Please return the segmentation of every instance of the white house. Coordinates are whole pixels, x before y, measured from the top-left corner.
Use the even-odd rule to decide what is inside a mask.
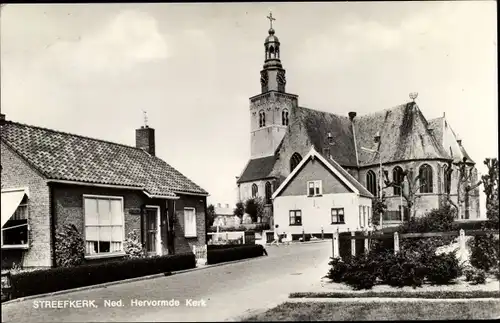
[[[331,236],[335,231],[364,230],[371,230],[372,202],[373,195],[334,160],[330,156],[326,157],[317,152],[313,146],[308,153],[272,195],[274,211],[274,222],[278,227],[278,233],[286,232],[297,238],[303,231],[307,234],[321,234],[322,228],[325,236]]]

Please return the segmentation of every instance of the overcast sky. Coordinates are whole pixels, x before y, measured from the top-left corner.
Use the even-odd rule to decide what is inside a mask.
[[[484,158],[498,156],[497,36],[496,1],[432,2],[237,3],[199,4],[94,4],[62,5],[10,4],[3,7],[1,13],[1,108],[7,119],[131,145],[135,144],[135,129],[143,124],[142,109],[147,111],[150,126],[156,129],[157,155],[210,192],[210,201],[233,204],[236,198],[235,181],[250,157],[249,97],[260,93],[260,73],[264,57],[264,41],[270,24],[266,17],[271,9],[275,18],[274,29],[281,42],[281,59],[287,74],[287,92],[298,94],[301,106],[346,115],[351,110],[363,114],[395,106],[407,102],[409,92],[419,92],[417,102],[427,119],[445,115],[482,173]]]

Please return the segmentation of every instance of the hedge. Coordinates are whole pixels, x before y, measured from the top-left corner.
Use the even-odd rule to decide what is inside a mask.
[[[379,291],[357,292],[297,292],[289,294],[289,298],[371,298],[375,297],[380,298],[413,298],[436,299],[457,299],[480,298],[500,298],[500,291],[485,291],[481,290],[473,291],[436,291],[414,292],[402,291],[396,290],[398,291]]]
[[[12,298],[17,298],[87,286],[149,275],[194,268],[196,267],[195,255],[192,253],[145,258],[128,259],[94,264],[83,265],[72,267],[62,267],[46,269],[29,272],[22,272],[11,275]]]
[[[214,264],[231,261],[244,259],[249,258],[262,256],[264,253],[264,247],[261,245],[233,245],[226,248],[222,247],[216,247],[208,248],[207,253],[207,264]]]

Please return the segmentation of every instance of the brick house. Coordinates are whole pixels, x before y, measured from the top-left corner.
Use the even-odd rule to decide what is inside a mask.
[[[274,224],[278,226],[278,233],[285,232],[295,238],[301,236],[303,231],[309,234],[319,234],[323,233],[327,236],[332,236],[335,231],[343,232],[349,230],[371,230],[372,226],[370,221],[373,195],[334,160],[318,153],[313,146],[308,153],[282,183],[273,194],[274,216]]]
[[[359,116],[354,111],[345,116],[299,106],[299,95],[286,92],[285,70],[280,59],[280,42],[272,28],[264,42],[265,58],[263,68],[260,73],[261,93],[249,98],[250,136],[250,157],[237,180],[238,199],[243,201],[256,196],[263,197],[267,203],[265,214],[272,226],[273,204],[271,198],[273,193],[300,162],[312,145],[324,156],[332,158],[375,196],[379,196],[380,162],[390,181],[401,177],[405,170],[411,170],[422,179],[418,184],[421,188],[416,194],[417,198],[414,202],[415,216],[420,216],[450,200],[459,208],[458,218],[473,219],[480,217],[478,177],[478,173],[474,162],[444,116],[432,119],[426,119],[417,104],[413,101],[383,110]],[[408,188],[389,187],[383,190],[387,197],[388,215],[395,215],[398,219],[400,213],[407,209],[407,204],[402,195]],[[470,177],[464,182],[459,173],[461,166]],[[446,171],[450,161],[453,170],[451,175]],[[463,194],[467,185],[474,188],[467,194]]]
[[[86,262],[120,258],[124,256],[124,240],[133,229],[140,233],[141,242],[149,255],[164,255],[191,251],[193,245],[205,245],[205,220],[207,192],[161,159],[155,156],[155,130],[146,126],[136,130],[136,147],[129,146],[9,121],[2,114],[1,135],[1,171],[2,267],[10,267],[14,263],[27,267],[57,267],[58,255],[55,248],[59,243],[56,232],[65,224],[73,224],[84,237],[86,251],[85,258]]]

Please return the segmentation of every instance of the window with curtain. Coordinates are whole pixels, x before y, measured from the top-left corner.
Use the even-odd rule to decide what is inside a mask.
[[[307,195],[310,196],[317,196],[322,195],[322,182],[321,180],[317,180],[315,181],[308,181],[307,184]]]
[[[7,220],[2,228],[2,238],[1,245],[7,247],[7,246],[11,247],[15,246],[24,247],[28,247],[29,245],[28,207],[28,200],[27,196],[24,196],[23,199],[17,208],[12,216]]]
[[[184,208],[184,233],[185,237],[195,237],[197,236],[196,223],[196,213],[195,208]]]
[[[366,187],[371,194],[375,196],[378,196],[377,179],[376,174],[371,170],[370,169],[367,173],[366,178]]]
[[[106,197],[84,196],[85,229],[86,255],[95,255],[115,253],[123,251],[124,232],[124,220],[123,199],[120,197]]]
[[[433,191],[433,172],[431,166],[427,164],[423,164],[419,169],[419,174],[420,182],[419,180],[420,189],[420,193],[432,193]]]
[[[334,224],[343,224],[345,223],[344,214],[344,208],[332,208],[331,211],[331,223]]]

